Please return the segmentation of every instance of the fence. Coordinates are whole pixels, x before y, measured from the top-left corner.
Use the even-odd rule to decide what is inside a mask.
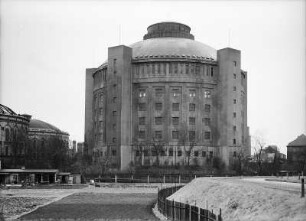
[[[169,219],[177,221],[177,220],[182,221],[222,221],[221,212],[221,208],[219,215],[215,215],[213,212],[206,209],[200,208],[195,205],[194,206],[172,200],[167,200],[167,197],[171,195],[183,186],[178,186],[176,187],[166,188],[159,191],[158,194],[158,200],[157,204],[158,206],[158,210],[165,216]]]
[[[102,182],[113,183],[111,182],[120,183],[180,183],[187,183],[197,177],[202,177],[205,175],[185,174],[160,174],[152,175],[154,174],[149,175],[143,174],[133,174],[135,175],[127,174],[119,174],[115,175],[104,175],[103,177],[97,178],[94,180],[97,182]]]

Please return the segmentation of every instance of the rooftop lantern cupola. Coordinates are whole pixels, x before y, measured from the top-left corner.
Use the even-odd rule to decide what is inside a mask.
[[[163,38],[167,37],[176,38],[184,38],[194,40],[194,35],[190,34],[191,28],[188,26],[180,23],[172,22],[164,22],[160,23],[157,23],[152,25],[147,28],[148,33],[142,38],[145,40],[153,38]]]

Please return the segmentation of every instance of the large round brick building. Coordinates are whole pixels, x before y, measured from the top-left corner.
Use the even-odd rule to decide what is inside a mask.
[[[250,155],[249,135],[247,123],[247,73],[241,69],[241,54],[239,50],[228,48],[217,50],[194,39],[189,26],[174,22],[163,22],[149,26],[143,40],[128,46],[120,45],[108,49],[108,60],[99,67],[87,69],[86,74],[85,140],[89,152],[93,157],[95,161],[109,161],[113,166],[123,170],[127,169],[131,164],[146,165],[187,165],[197,164],[204,167],[213,157],[219,157],[228,165],[239,152]]]

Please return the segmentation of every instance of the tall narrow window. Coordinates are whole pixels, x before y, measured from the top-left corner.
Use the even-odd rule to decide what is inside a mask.
[[[233,118],[236,118],[236,112],[233,112]]]
[[[194,89],[190,89],[189,92],[189,96],[191,97],[195,97],[196,95],[196,90]]]
[[[161,111],[162,109],[162,103],[155,103],[155,110]]]
[[[236,91],[236,86],[234,86],[233,89],[233,91]]]
[[[233,139],[233,145],[236,145],[236,139]]]
[[[210,118],[203,118],[205,126],[210,126]]]
[[[155,138],[158,139],[162,139],[162,131],[155,131]]]
[[[236,61],[233,61],[234,66],[236,67],[237,63]]]
[[[189,111],[195,111],[195,104],[194,103],[190,103],[189,106]]]
[[[205,104],[204,108],[205,112],[210,113],[211,109],[211,106],[209,104]]]
[[[237,102],[236,98],[235,100],[234,98],[233,103],[236,104]]]
[[[189,141],[194,141],[195,139],[195,131],[189,131]]]
[[[204,138],[205,136],[205,140],[210,140],[211,139],[211,135],[210,131],[205,131]]]
[[[139,117],[139,125],[145,125],[145,117]]]
[[[175,125],[179,125],[179,117],[172,117],[172,124]]]
[[[117,59],[113,59],[113,70],[115,75],[117,71],[116,67],[117,63]]]
[[[139,133],[139,138],[141,139],[145,139],[145,131],[144,130],[140,130]]]
[[[195,117],[189,117],[189,125],[195,125]]]
[[[204,97],[206,98],[210,98],[211,96],[211,91],[209,90],[205,90],[204,93]]]
[[[179,103],[172,103],[172,111],[179,111]]]
[[[163,95],[163,89],[161,88],[156,88],[155,91],[155,96],[159,96],[158,97]]]
[[[155,125],[162,125],[162,122],[163,118],[161,117],[155,117]]]
[[[177,131],[172,131],[172,139],[178,139],[179,137],[179,132]]]
[[[146,96],[146,90],[144,89],[139,89],[139,97],[141,98]]]
[[[215,68],[211,67],[211,77],[213,77],[214,73],[214,69]]]
[[[173,89],[172,90],[172,95],[175,97],[177,97],[181,95],[181,93],[180,89],[175,89],[177,88]]]
[[[141,111],[146,111],[146,104],[144,103],[139,103],[138,106],[138,110]]]

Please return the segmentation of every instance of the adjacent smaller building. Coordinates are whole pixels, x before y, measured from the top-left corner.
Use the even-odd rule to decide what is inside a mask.
[[[306,148],[306,136],[303,134],[301,134],[301,135],[287,145],[287,159],[289,164],[293,166],[295,170],[302,171],[306,172]]]

